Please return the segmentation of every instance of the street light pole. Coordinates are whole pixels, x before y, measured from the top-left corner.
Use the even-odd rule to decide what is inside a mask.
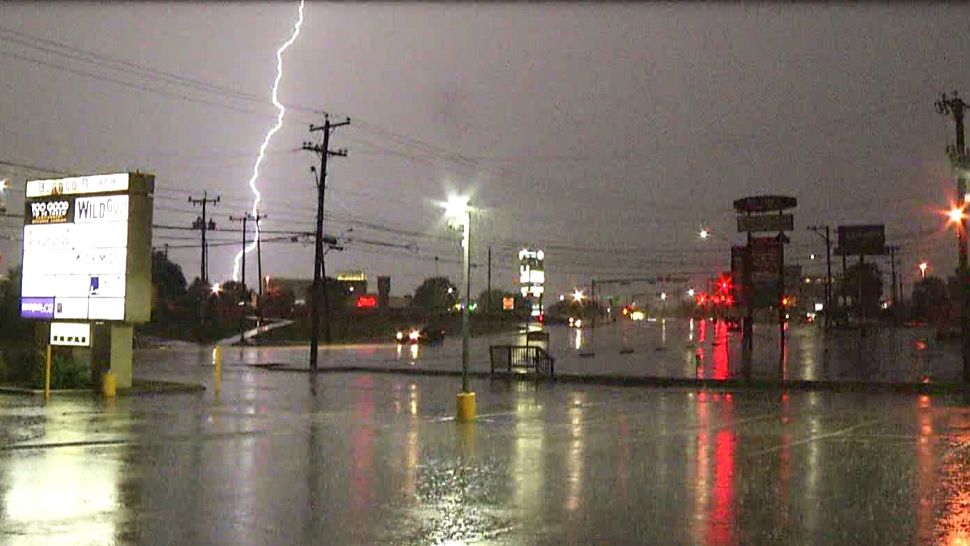
[[[476,417],[476,410],[475,393],[470,391],[469,376],[470,335],[469,314],[471,287],[470,271],[471,211],[467,198],[451,197],[445,205],[447,219],[449,227],[462,230],[463,269],[465,302],[461,307],[462,315],[462,388],[457,397],[457,421],[462,422],[473,422]]]
[[[970,279],[968,273],[967,217],[964,211],[967,201],[968,157],[965,145],[964,116],[966,104],[954,90],[953,96],[949,97],[944,93],[935,104],[938,113],[942,115],[952,115],[955,122],[956,138],[955,146],[948,147],[947,151],[952,165],[957,172],[957,207],[962,211],[956,222],[959,254],[959,278],[961,306],[961,334],[963,365],[963,381],[970,384]]]
[[[470,393],[468,376],[469,368],[470,335],[469,318],[470,289],[470,213],[466,208],[463,224],[463,238],[462,242],[463,252],[463,276],[465,299],[462,309],[462,393]]]

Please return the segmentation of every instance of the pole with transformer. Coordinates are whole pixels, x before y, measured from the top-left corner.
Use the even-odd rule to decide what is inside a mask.
[[[241,285],[241,299],[239,303],[240,309],[240,319],[239,324],[240,344],[244,343],[245,308],[246,292],[246,254],[245,250],[247,242],[247,223],[252,217],[247,211],[243,216],[239,217],[234,216],[230,216],[229,220],[233,222],[241,222],[242,226]]]
[[[215,223],[207,218],[207,205],[212,204],[214,205],[219,203],[221,197],[217,196],[213,199],[208,198],[207,193],[205,189],[201,198],[188,197],[188,202],[194,206],[201,205],[202,209],[202,214],[193,222],[192,227],[200,230],[201,238],[200,280],[206,285],[208,285],[208,252],[206,232],[215,229]]]
[[[267,217],[266,215],[260,214],[253,216],[248,210],[242,217],[230,216],[230,221],[242,223],[242,244],[241,271],[242,295],[240,325],[240,344],[244,343],[244,331],[245,317],[246,299],[248,295],[248,291],[246,288],[246,258],[245,260],[247,237],[247,223],[251,221],[255,222],[258,226],[259,221]],[[261,276],[261,263],[258,272]],[[259,247],[258,238],[257,239],[257,248]]]
[[[320,169],[317,182],[317,203],[313,284],[311,295],[311,330],[310,367],[313,374],[318,371],[318,354],[320,319],[320,304],[322,299],[324,310],[324,340],[329,344],[332,340],[329,300],[325,285],[326,277],[324,242],[324,219],[326,184],[328,158],[332,156],[347,157],[347,150],[329,150],[330,138],[334,129],[351,124],[349,118],[336,123],[331,122],[328,114],[325,114],[323,126],[310,125],[310,133],[323,131],[323,141],[320,146],[305,141],[301,149],[317,153],[320,158]]]
[[[950,98],[945,92],[935,104],[938,114],[952,116],[955,123],[956,141],[954,146],[947,146],[947,151],[951,164],[956,172],[957,184],[957,206],[964,212],[967,204],[967,184],[970,168],[965,142],[964,117],[966,104],[955,90]],[[961,319],[960,324],[963,364],[963,381],[970,384],[970,281],[968,271],[967,215],[963,212],[957,225],[959,261],[958,274],[959,278],[961,309]]]
[[[261,247],[261,237],[257,237],[257,269],[259,284],[257,304],[257,324],[261,326],[263,319],[263,315],[262,311],[263,307],[264,280],[262,272]],[[260,220],[266,218],[267,216],[263,214],[258,214],[254,218],[256,226],[256,232],[259,233],[259,226]]]
[[[896,309],[898,302],[896,262],[896,253],[899,249],[899,245],[887,245],[887,249],[890,255],[891,275],[891,299],[893,311],[892,313],[894,318],[896,317],[897,313],[897,309]]]

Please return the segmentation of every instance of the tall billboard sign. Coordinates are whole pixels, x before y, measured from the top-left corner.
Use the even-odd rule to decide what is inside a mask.
[[[883,255],[887,253],[885,241],[885,227],[881,224],[876,225],[849,225],[837,227],[838,245],[835,251],[836,255]]]
[[[24,217],[21,301],[21,316],[29,319],[52,320],[107,321],[130,324],[149,321],[150,315],[151,287],[151,231],[154,176],[145,174],[120,173],[48,180],[30,180],[26,185]]]
[[[519,268],[520,272],[519,281],[521,294],[532,302],[531,307],[531,316],[538,317],[543,314],[542,300],[545,280],[544,269],[544,251],[538,250],[522,249],[519,253]]]

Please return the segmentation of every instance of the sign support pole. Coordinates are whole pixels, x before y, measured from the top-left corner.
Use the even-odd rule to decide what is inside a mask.
[[[746,233],[747,242],[744,255],[744,266],[743,277],[745,304],[746,310],[743,322],[742,343],[742,361],[743,373],[745,380],[751,380],[751,369],[753,353],[753,320],[754,298],[752,267],[753,267],[752,250],[752,236],[750,231]]]
[[[786,317],[785,276],[784,243],[784,233],[780,231],[778,235],[779,243],[779,265],[778,288],[779,296],[778,300],[779,340],[779,376],[781,381],[785,381],[785,356],[786,344],[785,327]]]
[[[49,398],[51,390],[50,386],[51,380],[52,350],[51,344],[47,344],[46,347],[45,372],[45,385],[44,390],[45,398]]]

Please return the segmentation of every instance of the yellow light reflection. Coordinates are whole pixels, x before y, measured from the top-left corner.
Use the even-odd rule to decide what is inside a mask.
[[[419,355],[419,347],[417,343],[411,344],[409,349],[410,353],[411,364],[414,364],[414,361],[418,359]]]
[[[585,447],[584,428],[583,424],[585,393],[575,393],[569,410],[571,438],[570,447],[567,456],[567,484],[565,504],[565,509],[570,512],[575,512],[579,507],[582,494]]]
[[[44,450],[22,457],[7,459],[10,471],[8,487],[4,495],[4,526],[10,535],[29,535],[40,530],[44,532],[43,543],[110,544],[115,542],[115,522],[111,514],[119,509],[117,494],[119,463],[113,458],[92,456],[82,448]]]
[[[581,349],[582,345],[582,330],[577,328],[576,330],[575,328],[575,334],[574,345],[576,350],[577,350]]]

